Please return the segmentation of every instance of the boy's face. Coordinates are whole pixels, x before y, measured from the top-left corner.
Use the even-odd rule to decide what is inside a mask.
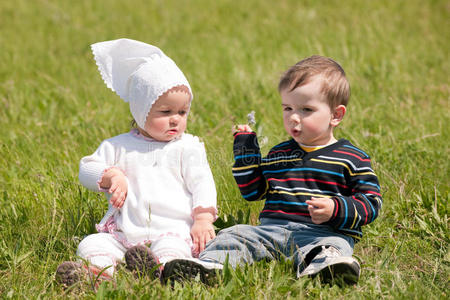
[[[190,94],[183,90],[179,89],[173,89],[163,95],[153,104],[147,117],[144,130],[145,132],[140,131],[145,135],[159,141],[170,141],[180,136],[185,131],[187,123],[187,118],[190,101]]]
[[[320,91],[322,86],[323,79],[319,76],[314,76],[310,82],[291,91],[283,90],[281,92],[284,127],[288,133],[297,143],[310,146],[318,146],[331,144],[336,141],[333,135],[333,130],[339,123],[345,113],[345,106],[339,105],[336,109],[332,110],[329,106],[325,95]],[[339,116],[335,115],[337,111]]]

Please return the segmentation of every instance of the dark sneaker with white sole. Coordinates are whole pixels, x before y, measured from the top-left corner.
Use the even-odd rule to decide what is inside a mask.
[[[136,274],[143,275],[149,275],[159,279],[161,272],[158,259],[156,258],[148,247],[141,245],[130,248],[126,251],[125,256],[126,268]]]
[[[208,262],[204,261],[194,258],[185,258],[183,259],[175,259],[170,261],[165,264],[164,269],[162,273],[161,280],[162,283],[173,282],[193,281],[198,280],[205,284],[210,285],[214,284],[214,280],[216,279],[216,271],[221,272],[223,265],[218,263]]]
[[[350,256],[342,256],[340,252],[336,248],[329,246],[323,246],[321,251],[312,259],[310,263],[297,277],[308,276],[314,277],[319,276],[324,283],[329,283],[334,282],[338,283],[342,280],[345,284],[356,284],[360,275],[360,266],[357,260]]]

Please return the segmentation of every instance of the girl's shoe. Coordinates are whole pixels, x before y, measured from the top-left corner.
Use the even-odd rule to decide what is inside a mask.
[[[216,277],[216,271],[220,272],[223,268],[223,265],[216,263],[203,261],[195,258],[186,258],[182,259],[175,259],[170,261],[165,264],[164,269],[161,276],[161,282],[166,283],[169,281],[176,281],[180,282],[188,280],[194,280],[197,278],[203,283],[210,285],[214,284],[214,280]]]
[[[148,247],[141,245],[135,246],[127,250],[125,254],[126,268],[131,271],[137,274],[146,275],[150,275],[156,278],[159,278],[161,273],[161,268],[158,259],[156,258]]]
[[[66,288],[67,288],[77,283],[90,278],[95,282],[95,286],[97,286],[99,281],[107,280],[108,281],[112,280],[112,277],[93,266],[88,267],[80,262],[66,261],[58,266],[55,277],[57,282],[58,282]]]

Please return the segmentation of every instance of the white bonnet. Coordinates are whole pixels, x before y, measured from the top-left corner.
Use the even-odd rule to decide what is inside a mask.
[[[126,102],[130,102],[130,110],[138,126],[144,128],[147,116],[153,103],[162,95],[167,91],[176,86],[183,85],[189,89],[192,101],[193,96],[191,88],[185,76],[175,63],[158,48],[154,46],[142,42],[129,39],[118,39],[116,40],[94,43],[91,47],[97,66],[107,87],[114,91]]]

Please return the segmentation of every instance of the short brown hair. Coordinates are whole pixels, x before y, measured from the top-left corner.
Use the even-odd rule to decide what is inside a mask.
[[[321,90],[328,99],[328,103],[332,109],[333,108],[339,105],[347,105],[350,95],[350,87],[343,69],[339,64],[330,58],[317,55],[315,55],[302,60],[291,67],[282,75],[278,87],[279,92],[286,89],[291,91],[300,86],[307,84],[315,75],[323,76],[323,84]]]

